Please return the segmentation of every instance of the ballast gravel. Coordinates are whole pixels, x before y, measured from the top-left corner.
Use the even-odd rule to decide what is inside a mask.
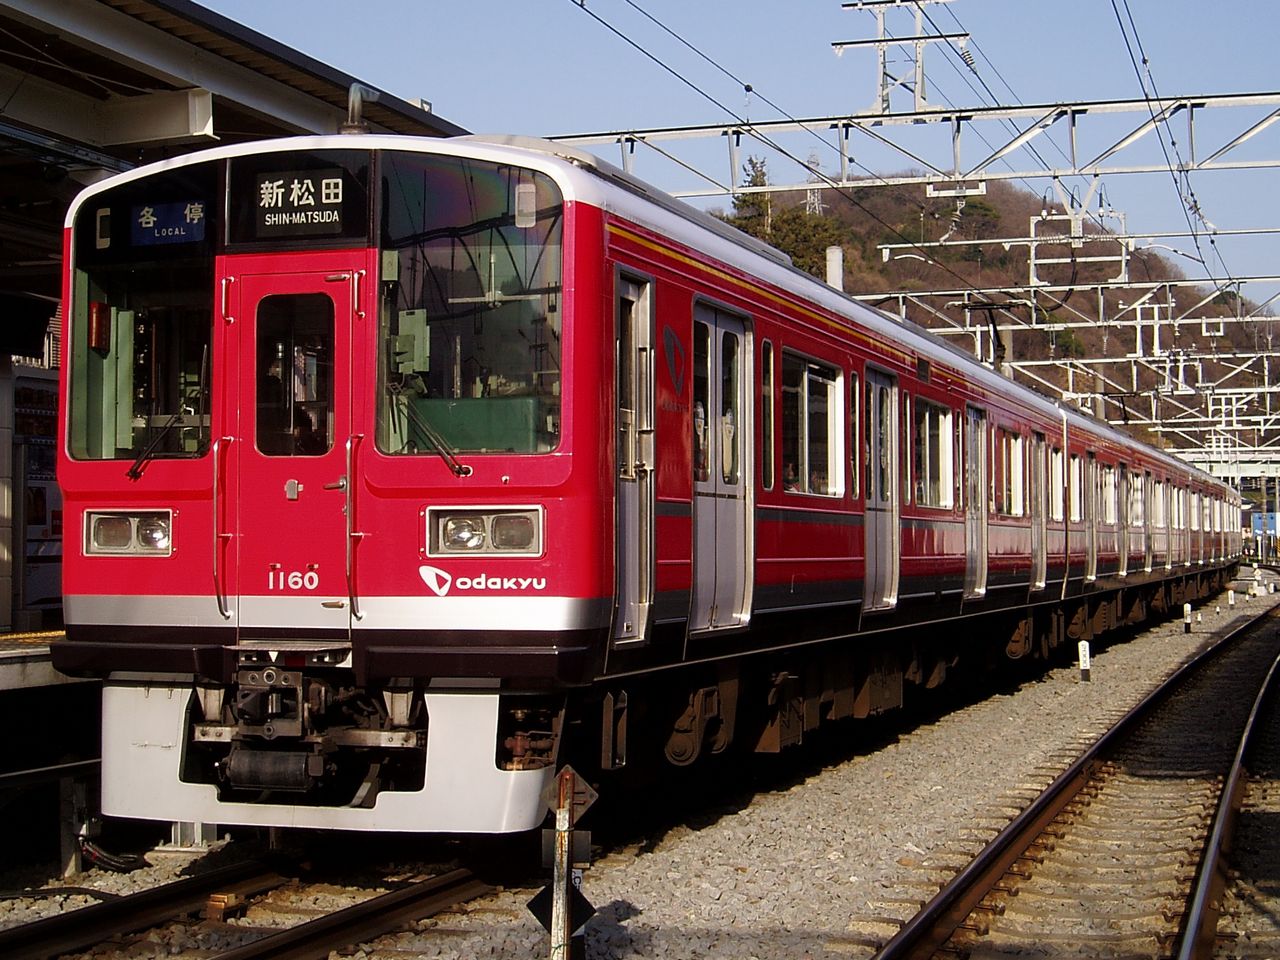
[[[893,739],[780,787],[756,792],[747,806],[729,805],[605,855],[585,875],[582,891],[598,909],[584,930],[589,960],[640,958],[679,960],[869,957],[963,864],[1088,744],[1207,640],[1280,601],[1280,594],[1245,600],[1241,590],[1233,610],[1224,594],[1197,608],[1204,619],[1186,634],[1181,616],[1126,640],[1094,649],[1088,683],[1075,664],[1053,667],[1034,680],[910,727],[902,723]],[[548,936],[524,906],[535,889],[505,889],[341,954],[361,960],[497,957],[535,959],[549,956]],[[119,893],[171,879],[197,865],[188,858],[165,857],[155,866],[125,876],[94,871],[68,882]],[[208,940],[197,946],[188,929],[177,928],[171,936],[153,934],[127,948],[128,957],[210,957]],[[71,897],[0,901],[0,928],[90,902]],[[0,876],[1,886],[56,886],[64,882],[12,873]]]

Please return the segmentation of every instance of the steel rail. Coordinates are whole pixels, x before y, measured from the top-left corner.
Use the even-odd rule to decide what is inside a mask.
[[[73,761],[54,765],[0,773],[0,789],[14,789],[69,778],[85,778],[99,773],[101,766],[101,760],[97,758]]]
[[[100,943],[117,934],[136,931],[202,908],[211,894],[235,886],[257,885],[262,890],[286,881],[259,861],[245,861],[203,874],[133,894],[94,904],[62,914],[0,931],[0,955],[8,960],[44,960],[84,949]]]
[[[1187,912],[1176,956],[1177,960],[1207,960],[1214,955],[1218,923],[1226,881],[1226,855],[1247,784],[1247,762],[1260,719],[1280,684],[1280,656],[1273,663],[1256,696],[1229,773],[1224,783]]]
[[[490,891],[492,887],[463,868],[401,888],[269,936],[255,942],[219,954],[219,960],[326,960],[333,949],[364,941],[392,930],[404,922],[423,918]]]
[[[1274,607],[1249,620],[1197,654],[1132,709],[1062,773],[1032,804],[1007,825],[974,859],[930,900],[875,956],[872,960],[920,960],[933,957],[1015,862],[1027,852],[1046,828],[1088,783],[1110,749],[1120,742],[1189,676],[1267,618],[1280,616]]]

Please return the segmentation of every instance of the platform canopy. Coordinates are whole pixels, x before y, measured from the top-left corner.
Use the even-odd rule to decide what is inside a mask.
[[[293,134],[334,133],[346,117],[351,84],[362,81],[188,0],[0,0],[0,352],[35,356],[59,294],[60,232],[67,206],[78,190],[108,173],[204,147]],[[468,131],[433,114],[425,101],[410,101],[366,85],[377,96],[365,99],[364,116],[373,131],[430,136],[454,136]]]

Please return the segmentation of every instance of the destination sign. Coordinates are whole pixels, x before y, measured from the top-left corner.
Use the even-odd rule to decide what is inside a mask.
[[[206,205],[200,201],[175,202],[137,205],[131,208],[131,241],[134,246],[194,242],[203,240],[205,236],[206,216]]]
[[[291,171],[261,173],[256,176],[256,236],[260,238],[285,237],[309,235],[340,235],[343,228],[344,171],[339,167],[321,170]]]

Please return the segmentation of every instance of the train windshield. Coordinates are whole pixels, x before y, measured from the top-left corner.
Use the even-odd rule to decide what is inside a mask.
[[[381,282],[377,444],[389,454],[546,453],[559,445],[560,387],[562,195],[548,177],[530,170],[461,158],[387,152],[381,161]]]
[[[151,457],[197,457],[209,448],[210,362],[215,229],[208,225],[211,211],[216,209],[217,172],[213,164],[201,164],[164,176],[129,183],[89,200],[77,214],[70,351],[69,449],[77,459],[133,459],[130,475],[134,476]]]

